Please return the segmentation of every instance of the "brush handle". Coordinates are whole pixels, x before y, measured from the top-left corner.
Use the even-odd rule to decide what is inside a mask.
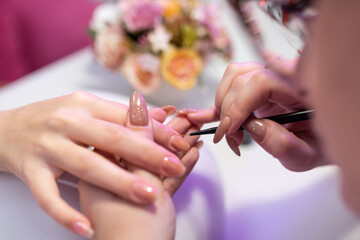
[[[276,122],[280,124],[283,124],[296,122],[303,121],[311,119],[313,114],[316,110],[304,110],[302,111],[301,111],[272,116],[268,117],[264,117],[263,119],[268,119]],[[191,133],[190,132],[190,136],[200,135],[213,134],[217,131],[217,127],[213,127],[211,128],[210,128]],[[238,130],[244,130],[241,126]]]

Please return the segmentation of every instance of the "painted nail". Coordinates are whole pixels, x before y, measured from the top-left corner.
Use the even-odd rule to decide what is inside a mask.
[[[157,192],[155,188],[146,184],[142,182],[136,182],[132,184],[132,191],[137,199],[138,200],[141,202],[152,202],[156,199],[157,195]]]
[[[214,138],[214,143],[218,143],[223,137],[227,132],[229,129],[231,125],[231,118],[229,116],[225,116],[221,121],[215,133]]]
[[[246,123],[243,124],[243,128],[255,138],[259,141],[261,141],[264,139],[266,132],[266,125],[263,121],[255,119],[251,119],[244,122]]]
[[[236,142],[233,138],[229,137],[226,137],[227,142],[229,146],[236,155],[241,156],[241,155],[238,144]]]
[[[199,150],[203,147],[204,143],[203,141],[198,141],[195,145]]]
[[[131,95],[129,105],[129,111],[130,123],[135,126],[145,126],[148,124],[149,120],[147,107],[146,102],[140,92],[136,91]]]
[[[177,110],[175,106],[171,105],[165,105],[167,106],[163,106],[162,108],[166,113],[167,116],[170,116],[174,114],[174,112],[175,114]]]
[[[161,165],[162,170],[162,174],[169,177],[181,176],[185,171],[185,167],[178,161],[172,157],[168,156],[169,157],[165,157],[162,163],[162,167]]]
[[[85,237],[90,238],[94,235],[94,230],[91,228],[86,224],[80,221],[77,221],[73,223],[72,228],[74,231],[76,233],[80,235]]]
[[[188,143],[182,136],[178,135],[172,135],[169,142],[171,146],[175,149],[179,151],[185,151],[189,150],[190,146]]]
[[[185,115],[188,114],[193,113],[197,113],[198,111],[197,109],[191,108],[186,108],[178,110],[177,109],[176,113]]]

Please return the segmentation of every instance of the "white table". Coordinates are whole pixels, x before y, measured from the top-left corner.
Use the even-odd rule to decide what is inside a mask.
[[[324,167],[304,173],[295,173],[287,171],[274,159],[254,143],[241,148],[242,155],[240,158],[233,154],[224,141],[214,146],[211,136],[203,136],[205,145],[201,152],[200,160],[193,173],[174,198],[178,214],[178,230],[176,239],[200,239],[251,240],[312,239],[316,240],[359,239],[360,235],[357,221],[344,206],[340,196],[337,170],[333,167]],[[95,63],[90,49],[84,49],[25,77],[0,90],[0,109],[9,109],[33,102],[79,90],[85,90],[113,100],[124,101],[124,96],[129,96],[132,90],[119,75],[107,72]],[[41,211],[34,202],[27,187],[11,174],[0,173],[0,240],[35,239],[84,239],[62,229]],[[203,77],[207,82],[206,88],[196,88],[184,94],[187,100],[163,98],[180,107],[208,107],[212,105],[216,86],[226,66],[217,62],[209,66]],[[237,39],[235,46],[235,60],[240,61],[258,60],[243,32],[242,27],[235,21],[231,11],[225,7],[227,12],[227,26],[231,28],[232,39]],[[78,207],[76,189],[59,183],[63,197],[74,207]],[[148,98],[149,102],[155,105],[159,103],[159,98]]]

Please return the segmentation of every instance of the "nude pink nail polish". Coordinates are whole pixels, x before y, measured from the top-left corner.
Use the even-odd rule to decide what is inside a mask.
[[[132,184],[132,190],[134,195],[138,201],[143,202],[152,202],[156,199],[157,195],[157,192],[155,188],[144,183],[140,182],[136,182]]]
[[[177,113],[180,114],[187,115],[185,114],[195,113],[199,111],[193,108],[185,108],[183,109],[177,110]]]
[[[250,119],[252,120],[247,120],[243,125],[243,127],[248,133],[259,141],[262,141],[264,138],[266,134],[266,125],[263,121],[255,119]]]
[[[146,102],[141,93],[137,91],[136,91],[131,95],[129,105],[129,115],[130,123],[135,126],[145,126],[148,124],[149,120],[147,107]]]
[[[178,161],[172,157],[169,156],[164,158],[161,166],[162,172],[163,175],[171,177],[180,176],[185,172],[185,167]]]
[[[233,138],[229,137],[226,138],[226,139],[229,146],[236,155],[241,156],[241,155],[238,144],[236,142]]]
[[[175,106],[171,105],[165,105],[167,106],[163,106],[162,109],[166,112],[167,116],[170,116],[174,114],[174,112],[175,114],[177,110]]]
[[[226,134],[230,127],[232,122],[230,117],[229,116],[225,116],[221,121],[215,133],[214,138],[214,143],[218,143],[223,137]]]
[[[74,232],[80,235],[85,237],[90,238],[94,235],[94,230],[91,228],[86,224],[80,221],[77,221],[73,223],[72,228]]]

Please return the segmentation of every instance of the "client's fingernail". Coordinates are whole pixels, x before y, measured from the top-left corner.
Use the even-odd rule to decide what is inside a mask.
[[[170,116],[174,114],[177,110],[175,106],[171,105],[165,105],[167,106],[163,106],[162,108],[166,113],[167,116]]]
[[[136,198],[141,202],[152,202],[156,199],[157,195],[157,192],[154,187],[153,187],[141,182],[136,182],[132,184],[132,190]]]
[[[163,175],[171,177],[180,176],[185,173],[185,167],[178,161],[174,158],[169,156],[167,157],[165,157],[162,163],[161,169]]]
[[[172,135],[170,139],[170,144],[175,150],[182,151],[187,151],[190,147],[190,145],[188,143],[182,136],[178,135]]]
[[[186,115],[187,114],[194,113],[198,112],[198,110],[191,108],[183,108],[185,109],[181,109],[176,111],[178,114],[182,114]]]
[[[244,122],[246,123],[243,124],[243,128],[250,134],[259,141],[261,141],[264,139],[266,132],[266,123],[262,122],[264,121],[254,119],[250,119]]]
[[[135,126],[145,126],[148,124],[149,120],[147,107],[146,102],[140,92],[136,91],[131,95],[129,105],[129,115],[130,123]]]
[[[73,223],[72,227],[75,233],[79,234],[80,235],[85,237],[90,238],[94,235],[94,230],[89,226],[86,224],[80,221],[77,221]]]
[[[227,132],[229,129],[231,125],[231,118],[229,116],[225,116],[221,121],[215,133],[214,138],[214,143],[218,143],[223,137]]]
[[[229,137],[226,138],[226,139],[229,146],[236,155],[241,156],[241,155],[238,144],[237,143],[233,138]]]

